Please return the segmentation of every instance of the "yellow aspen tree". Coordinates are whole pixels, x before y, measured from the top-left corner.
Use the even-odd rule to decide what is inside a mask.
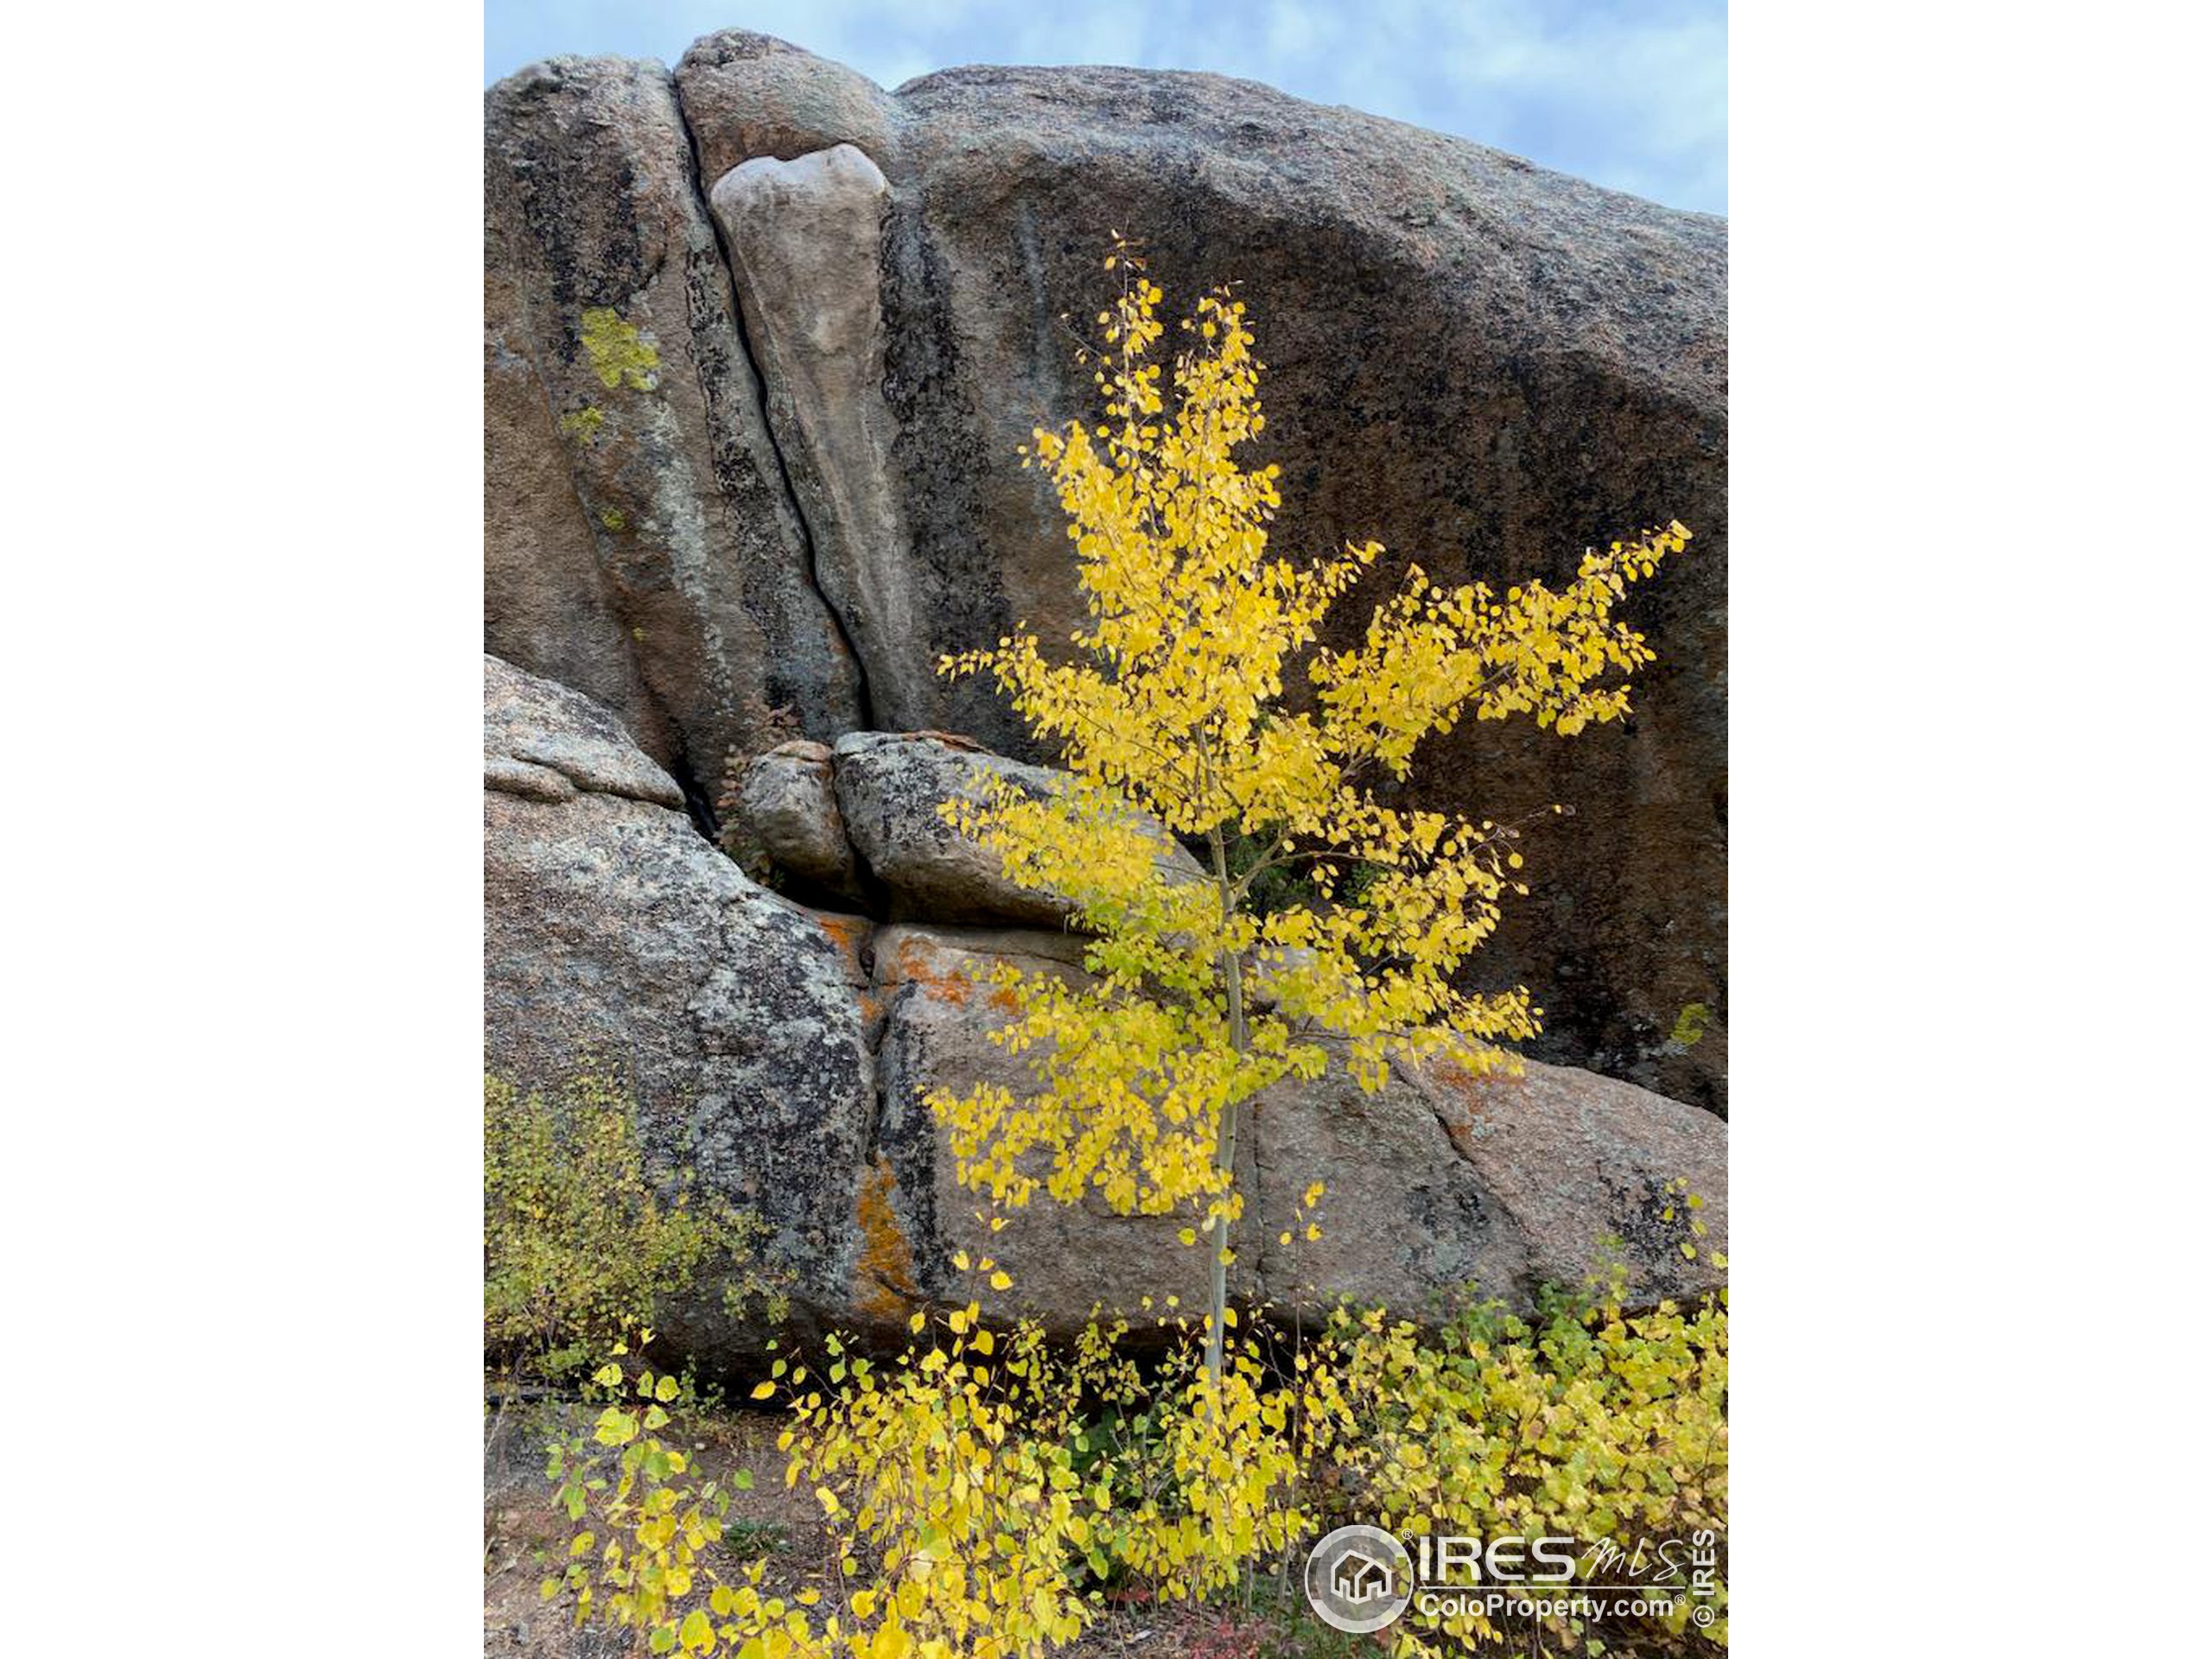
[[[1526,717],[1565,738],[1628,711],[1628,673],[1655,659],[1643,636],[1613,616],[1616,603],[1691,537],[1679,522],[1586,555],[1563,586],[1440,588],[1414,566],[1348,650],[1318,645],[1323,618],[1384,550],[1370,540],[1306,563],[1269,554],[1279,467],[1241,466],[1236,452],[1265,429],[1246,308],[1225,288],[1200,299],[1171,363],[1163,363],[1162,292],[1119,238],[1105,266],[1119,274],[1120,297],[1097,316],[1102,348],[1086,355],[1103,406],[1100,419],[1034,433],[1022,456],[1049,476],[1067,518],[1087,619],[1062,661],[1026,630],[940,662],[948,677],[989,676],[1039,738],[1058,747],[1072,782],[1045,799],[1003,788],[982,803],[948,805],[948,821],[997,853],[1010,878],[1071,898],[1086,932],[1086,985],[1003,965],[994,976],[1018,1011],[993,1040],[1028,1059],[1036,1087],[1024,1096],[995,1084],[930,1094],[967,1185],[1019,1207],[1040,1186],[1064,1203],[1095,1189],[1118,1214],[1194,1211],[1210,1254],[1206,1370],[1218,1391],[1231,1227],[1243,1208],[1233,1162],[1243,1104],[1283,1077],[1319,1078],[1335,1057],[1364,1090],[1382,1089],[1393,1062],[1446,1055],[1477,1074],[1520,1066],[1506,1045],[1535,1035],[1541,1014],[1525,988],[1484,994],[1458,987],[1457,972],[1496,927],[1506,893],[1526,893],[1514,829],[1386,804],[1380,791],[1406,779],[1418,743],[1464,721]],[[1143,814],[1207,853],[1203,880],[1165,860]],[[1278,871],[1303,875],[1309,901],[1262,907],[1255,887]]]

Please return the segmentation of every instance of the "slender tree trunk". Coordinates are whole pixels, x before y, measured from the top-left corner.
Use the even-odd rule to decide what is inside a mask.
[[[1209,1316],[1205,1363],[1206,1373],[1216,1391],[1217,1409],[1223,1369],[1228,1244],[1228,1216],[1217,1213],[1209,1230]],[[1224,982],[1233,1051],[1241,1057],[1249,1048],[1240,963],[1235,951],[1224,948],[1219,957]],[[1235,1152],[1241,1103],[1232,1098],[1224,1107],[1217,1133],[1215,1160],[1217,1169],[1228,1173],[1233,1192]],[[1232,914],[1234,900],[1223,838],[1217,828],[1209,833],[1223,919]]]

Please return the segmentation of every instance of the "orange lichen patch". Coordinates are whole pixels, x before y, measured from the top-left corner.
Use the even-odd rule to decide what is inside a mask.
[[[977,988],[977,982],[966,972],[946,972],[934,966],[935,953],[918,942],[911,939],[902,942],[898,955],[898,966],[901,980],[920,984],[931,993],[953,1004],[964,1007]]]
[[[848,983],[856,988],[868,984],[869,976],[862,961],[861,950],[871,925],[865,918],[814,912],[810,913],[820,931],[837,950],[842,961]]]
[[[1461,1095],[1471,1098],[1478,1097],[1479,1081],[1474,1074],[1456,1060],[1447,1057],[1438,1057],[1427,1061],[1424,1068],[1430,1078]]]
[[[1435,1057],[1421,1063],[1421,1071],[1429,1081],[1450,1091],[1459,1103],[1455,1110],[1450,1103],[1432,1100],[1436,1115],[1448,1138],[1464,1152],[1465,1140],[1476,1132],[1478,1119],[1474,1108],[1484,1103],[1482,1080],[1471,1071],[1449,1057]]]
[[[1511,1074],[1503,1071],[1478,1071],[1449,1057],[1439,1056],[1421,1062],[1421,1076],[1450,1093],[1449,1100],[1429,1096],[1438,1119],[1451,1141],[1464,1156],[1472,1157],[1475,1141],[1491,1131],[1500,1112],[1510,1113],[1510,1101],[1497,1093],[1497,1085],[1514,1080]]]
[[[1474,1069],[1449,1056],[1433,1057],[1421,1063],[1423,1074],[1474,1105],[1496,1104],[1497,1100],[1495,1091],[1500,1085],[1519,1080],[1518,1059],[1509,1052],[1497,1057],[1496,1065],[1489,1070]]]
[[[863,1177],[855,1207],[855,1224],[861,1245],[853,1275],[852,1294],[855,1308],[865,1315],[887,1322],[902,1320],[920,1295],[915,1283],[912,1248],[900,1228],[893,1200],[898,1184],[887,1160],[880,1153]]]

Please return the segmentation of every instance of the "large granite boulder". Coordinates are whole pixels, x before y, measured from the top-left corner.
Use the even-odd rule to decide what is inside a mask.
[[[836,792],[832,753],[827,746],[805,741],[784,743],[752,760],[740,778],[736,809],[740,829],[774,868],[802,891],[813,890],[857,903],[864,895],[858,861],[845,830]]]
[[[1065,896],[1021,887],[1005,877],[998,855],[947,824],[940,808],[956,800],[979,804],[1001,779],[1039,797],[1062,787],[1067,774],[1010,760],[948,733],[849,733],[831,748],[805,742],[786,743],[752,760],[739,780],[738,805],[744,831],[798,893],[832,894],[896,919],[1052,926],[1067,922],[1075,906]],[[1194,880],[1203,874],[1192,856],[1154,821],[1145,820],[1163,862]]]
[[[1728,1213],[1727,1137],[1711,1114],[1592,1071],[1530,1063],[1522,1077],[1472,1077],[1450,1064],[1427,1067],[1415,1079],[1454,1150],[1509,1218],[1527,1247],[1526,1282],[1576,1285],[1594,1268],[1617,1257],[1642,1298],[1694,1293],[1726,1281],[1710,1256],[1726,1253]],[[1707,1230],[1697,1236],[1692,1217]]]
[[[1470,1079],[1449,1066],[1398,1071],[1379,1093],[1364,1093],[1337,1067],[1318,1084],[1281,1084],[1255,1103],[1237,1149],[1246,1210],[1231,1236],[1239,1255],[1231,1294],[1285,1319],[1314,1314],[1344,1296],[1424,1319],[1491,1297],[1526,1309],[1544,1284],[1572,1287],[1617,1259],[1637,1301],[1698,1293],[1724,1281],[1707,1255],[1725,1248],[1726,1126],[1713,1115],[1593,1073],[1529,1062],[1524,1077]],[[869,935],[881,1098],[872,1249],[900,1268],[855,1294],[883,1324],[920,1300],[978,1300],[989,1319],[1033,1316],[1060,1335],[1078,1329],[1094,1304],[1145,1319],[1144,1296],[1203,1305],[1205,1255],[1177,1238],[1191,1217],[1117,1217],[1094,1196],[1070,1206],[1038,1196],[992,1230],[989,1198],[957,1185],[952,1154],[921,1098],[932,1087],[959,1092],[982,1082],[1025,1090],[1028,1066],[989,1041],[1013,1012],[1010,998],[985,982],[1001,963],[1082,978],[1080,941],[1039,931],[887,925]],[[1014,1281],[1005,1291],[955,1271],[954,1255],[994,1255]],[[1702,1197],[1708,1236],[1694,1241],[1676,1180]],[[1326,1189],[1315,1211],[1303,1210],[1304,1193],[1317,1180]],[[1316,1216],[1321,1236],[1307,1238],[1304,1223]]]
[[[772,1264],[793,1274],[792,1294],[802,1313],[840,1311],[854,1255],[858,1181],[874,1109],[873,1058],[844,956],[809,913],[753,885],[692,825],[674,781],[638,749],[609,712],[582,696],[487,657],[485,664],[485,1039],[486,1071],[524,1085],[555,1086],[587,1066],[613,1067],[633,1087],[648,1160],[664,1172],[689,1165],[702,1184],[762,1218]],[[708,1307],[696,1323],[702,1348],[729,1338]]]
[[[957,729],[1017,760],[1042,760],[985,683],[932,679],[938,653],[993,643],[1017,621],[1058,642],[1077,620],[1073,568],[1052,493],[1015,454],[1030,428],[1084,413],[1091,389],[1061,319],[1096,311],[1109,228],[1139,238],[1173,306],[1231,278],[1253,308],[1270,422],[1252,457],[1283,467],[1278,545],[1319,550],[1351,537],[1383,540],[1391,556],[1341,607],[1338,642],[1412,559],[1444,581],[1565,574],[1584,545],[1679,517],[1697,539],[1632,607],[1662,659],[1639,683],[1634,721],[1562,741],[1523,726],[1469,721],[1419,756],[1408,801],[1501,821],[1541,817],[1522,846],[1535,894],[1510,915],[1481,966],[1490,980],[1526,982],[1549,1014],[1541,1051],[1715,1108],[1725,1102],[1726,226],[1555,175],[1479,146],[1214,76],[1109,69],[963,68],[883,92],[851,71],[755,34],[728,30],[697,42],[677,67],[564,60],[524,70],[487,94],[487,396],[499,410],[487,620],[492,647],[604,696],[664,760],[678,749],[696,775],[742,734],[741,692],[798,706],[805,734],[824,743],[867,725]],[[608,307],[661,353],[653,389],[600,386],[581,317]]]
[[[1052,927],[1066,920],[1073,906],[1063,896],[1025,888],[1007,879],[997,855],[946,823],[938,809],[953,799],[981,803],[995,779],[1003,779],[1039,796],[1054,787],[1055,773],[991,753],[950,734],[925,732],[849,733],[834,746],[836,787],[842,823],[863,865],[888,891],[893,917],[959,923],[1007,922]]]

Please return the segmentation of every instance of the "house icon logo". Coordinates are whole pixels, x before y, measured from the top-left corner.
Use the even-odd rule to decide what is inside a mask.
[[[1343,1555],[1338,1561],[1331,1573],[1332,1588],[1337,1599],[1350,1605],[1361,1605],[1393,1592],[1393,1575],[1388,1565],[1354,1549]]]
[[[1318,1542],[1308,1558],[1303,1580],[1309,1603],[1321,1620],[1341,1631],[1357,1634],[1379,1630],[1395,1620],[1408,1604],[1414,1582],[1409,1554],[1392,1535],[1376,1527],[1356,1525],[1338,1529]]]

